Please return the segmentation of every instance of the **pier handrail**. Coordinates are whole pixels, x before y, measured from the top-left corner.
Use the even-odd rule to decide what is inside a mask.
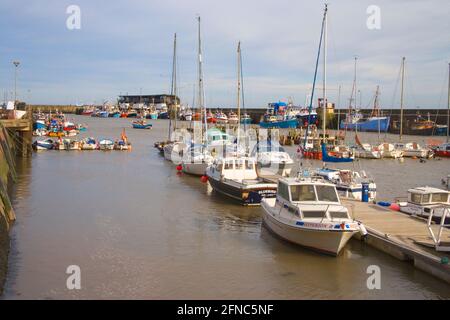
[[[443,251],[450,252],[450,246],[448,245],[441,245],[441,240],[443,229],[450,226],[450,224],[445,224],[446,217],[450,217],[450,207],[442,207],[443,210],[440,223],[439,222],[439,227],[437,237],[434,233],[431,227],[432,223],[432,219],[436,209],[431,210],[430,214],[428,218],[427,225],[428,230],[434,242],[436,251]]]

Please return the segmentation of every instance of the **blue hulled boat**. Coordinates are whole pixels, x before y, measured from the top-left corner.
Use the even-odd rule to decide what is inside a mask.
[[[274,103],[269,103],[268,108],[264,116],[262,121],[260,123],[260,128],[297,128],[298,124],[298,120],[297,117],[288,115],[287,111],[287,107],[286,103],[282,102],[278,102]]]

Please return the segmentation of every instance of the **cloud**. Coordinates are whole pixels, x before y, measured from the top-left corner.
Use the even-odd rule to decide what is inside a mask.
[[[10,91],[13,85],[12,59],[18,59],[22,62],[19,75],[19,95],[25,91],[29,97],[21,97],[35,103],[75,103],[81,101],[115,99],[119,93],[137,93],[142,89],[146,93],[168,92],[170,85],[173,34],[177,31],[180,96],[186,102],[192,103],[193,86],[196,81],[197,15],[201,14],[206,95],[209,105],[226,106],[235,104],[236,44],[242,40],[246,102],[249,107],[265,106],[269,101],[292,97],[297,103],[302,104],[311,87],[324,5],[314,1],[307,2],[255,0],[207,1],[198,0],[184,1],[129,1],[121,0],[112,2],[80,0],[76,1],[36,0],[23,3],[7,0],[0,3],[0,9],[4,14],[0,26],[4,36],[0,45],[0,89]],[[330,1],[329,12],[327,80],[330,99],[337,101],[337,89],[340,84],[342,107],[350,95],[353,78],[353,56],[358,55],[358,87],[362,90],[363,106],[368,105],[377,85],[381,86],[383,103],[385,107],[397,106],[398,73],[402,55],[407,57],[407,103],[427,107],[435,107],[439,102],[449,58],[449,4],[447,0],[421,1],[342,1]],[[65,27],[67,6],[77,3],[81,8],[82,28],[77,31],[70,31]],[[374,3],[381,8],[381,30],[369,30],[366,26],[367,15],[366,8]],[[321,63],[317,82],[321,83],[322,67]]]

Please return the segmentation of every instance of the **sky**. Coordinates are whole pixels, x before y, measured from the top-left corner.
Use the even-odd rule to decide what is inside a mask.
[[[210,108],[235,106],[237,65],[236,48],[240,40],[242,49],[245,103],[246,107],[265,107],[269,102],[292,99],[296,105],[304,105],[312,86],[324,6],[321,1],[279,0],[229,0],[225,1],[209,0],[121,0],[111,1],[89,0],[1,0],[0,5],[0,98],[13,97],[15,72],[12,61],[21,61],[17,71],[17,99],[33,104],[85,104],[116,100],[119,94],[158,94],[170,92],[173,44],[173,35],[177,32],[178,92],[182,102],[192,105],[197,79],[197,16],[201,15],[202,31],[203,64],[206,104]],[[380,100],[382,108],[400,108],[400,69],[402,57],[406,56],[405,73],[405,108],[447,108],[448,64],[450,60],[450,2],[446,0],[370,0],[330,0],[328,4],[327,61],[327,98],[341,108],[348,107],[353,82],[354,56],[358,56],[357,71],[357,85],[360,95],[362,108],[371,108],[376,86],[380,86]],[[70,16],[66,11],[71,4],[80,7],[80,29],[69,30],[66,23]],[[376,5],[380,10],[379,29],[369,29],[366,21],[374,16],[366,10],[371,5]],[[318,74],[315,99],[321,94],[323,77],[323,61],[321,56]]]

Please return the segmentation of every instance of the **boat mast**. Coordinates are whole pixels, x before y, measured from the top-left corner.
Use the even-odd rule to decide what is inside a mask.
[[[325,133],[326,135],[326,118],[327,100],[326,93],[327,95],[326,88],[326,71],[327,49],[327,4],[325,4],[324,25],[324,51],[323,62],[324,66],[323,73],[323,98],[322,102],[323,112],[322,111],[323,119],[323,141],[326,142]]]
[[[401,66],[402,72],[401,91],[401,95],[400,108],[401,106],[400,115],[400,129],[399,138],[400,142],[402,141],[403,129],[403,112],[404,94],[404,77],[405,57],[403,57],[402,60],[402,68]]]
[[[203,84],[202,63],[202,59],[201,36],[201,19],[199,15],[198,18],[198,72],[198,102],[200,110],[200,115],[203,111],[203,123],[201,121],[201,129],[202,127],[201,133],[202,143],[206,141],[207,123],[206,108],[204,105],[204,89]]]
[[[176,86],[176,42],[177,38],[176,37],[176,32],[174,35],[173,57],[172,71],[171,88],[171,96],[173,96],[175,101],[175,107],[174,126],[174,131],[176,128],[176,114],[177,107]],[[171,125],[173,109],[173,104],[171,110],[167,110],[169,111],[169,141],[170,139],[170,135],[172,130]]]
[[[237,136],[237,147],[239,147],[240,139],[240,102],[241,82],[241,54],[240,41],[238,42],[237,53],[237,110],[238,122],[238,126],[237,131],[238,129]]]
[[[448,88],[448,102],[447,119],[447,136],[446,140],[447,144],[449,142],[450,118],[450,62],[449,65],[449,71]]]
[[[309,129],[310,126],[312,107],[314,99],[314,95],[318,68],[320,56],[321,46],[322,48],[322,42],[324,31],[324,26],[327,13],[327,4],[325,4],[324,14],[322,22],[320,37],[318,49],[315,66],[315,67],[312,90],[311,91],[310,100],[308,108],[308,124],[306,129],[304,142],[303,145],[303,149],[306,150],[306,146]]]
[[[380,129],[381,131],[380,124],[380,117],[379,102],[378,98],[379,96],[379,85],[377,85],[377,87],[374,100],[373,115],[371,116],[376,117],[378,117],[378,141],[380,141]]]

